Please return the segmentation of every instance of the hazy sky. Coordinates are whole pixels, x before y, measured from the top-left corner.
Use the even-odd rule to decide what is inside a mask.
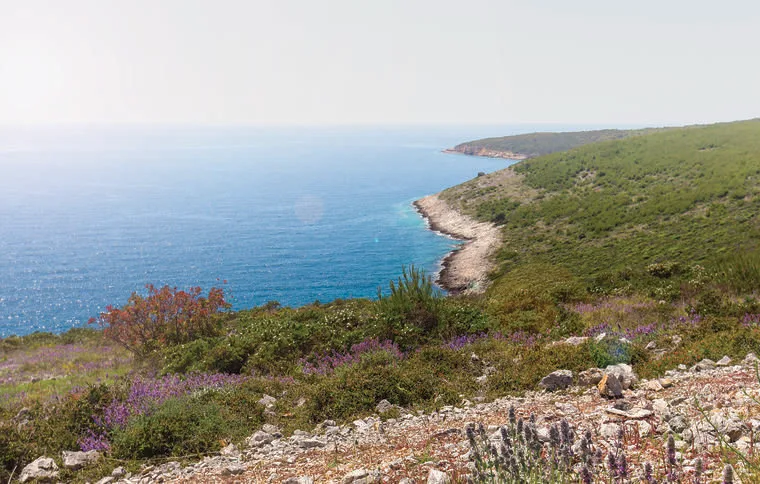
[[[382,123],[619,123],[667,124],[721,121],[760,116],[760,2],[731,0],[597,0],[498,0],[238,0],[0,0],[0,123],[67,122],[319,124]]]

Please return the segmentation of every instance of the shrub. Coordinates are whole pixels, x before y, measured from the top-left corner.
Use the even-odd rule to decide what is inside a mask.
[[[397,282],[390,281],[390,294],[385,296],[378,287],[378,307],[384,321],[383,337],[397,342],[404,346],[414,343],[419,343],[420,337],[429,335],[436,330],[439,322],[442,297],[433,285],[432,279],[422,270],[417,269],[413,266],[402,268],[402,275]]]
[[[160,345],[185,343],[200,337],[215,334],[218,328],[218,320],[214,317],[228,307],[222,288],[211,288],[207,297],[202,297],[200,287],[193,287],[188,292],[165,286],[159,289],[149,283],[147,298],[134,292],[126,305],[121,308],[110,306],[97,318],[91,318],[89,324],[96,323],[104,329],[104,335],[137,355],[145,355]]]

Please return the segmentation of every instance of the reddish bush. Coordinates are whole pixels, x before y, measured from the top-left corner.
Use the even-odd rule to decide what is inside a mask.
[[[105,311],[96,318],[89,319],[90,324],[98,324],[104,331],[104,335],[138,355],[143,355],[160,345],[184,343],[200,337],[215,334],[221,321],[216,315],[231,306],[225,301],[223,288],[210,288],[207,298],[202,296],[200,287],[192,287],[187,292],[166,286],[158,289],[151,284],[147,284],[148,295],[144,297],[136,293],[132,294],[127,304],[121,308],[107,306]]]

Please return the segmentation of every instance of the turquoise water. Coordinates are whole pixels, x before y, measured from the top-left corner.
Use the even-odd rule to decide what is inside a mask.
[[[508,161],[441,154],[441,149],[471,138],[527,131],[530,127],[362,128],[157,128],[137,127],[0,129],[0,336],[44,330],[58,332],[83,323],[109,304],[122,305],[133,291],[142,291],[145,284],[211,287],[225,282],[235,308],[247,308],[273,300],[290,306],[349,297],[371,297],[401,272],[402,265],[414,264],[434,273],[441,259],[457,242],[430,232],[410,204],[413,200],[474,177],[479,171],[491,172],[508,165]]]

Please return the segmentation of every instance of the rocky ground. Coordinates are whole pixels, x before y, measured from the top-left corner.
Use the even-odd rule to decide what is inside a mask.
[[[754,431],[760,424],[759,383],[755,372],[756,356],[750,353],[742,362],[732,362],[727,357],[717,362],[706,360],[690,368],[683,366],[668,372],[665,378],[639,381],[627,365],[590,370],[575,376],[564,370],[555,372],[542,380],[542,390],[528,393],[521,397],[506,397],[492,402],[475,404],[465,401],[460,407],[446,407],[432,414],[405,414],[385,401],[378,405],[376,416],[339,426],[329,420],[308,431],[298,431],[286,439],[276,427],[266,426],[249,437],[241,449],[231,444],[219,454],[184,467],[175,462],[146,468],[136,475],[127,474],[119,467],[98,483],[198,482],[288,482],[292,484],[316,482],[353,483],[388,482],[464,482],[472,472],[471,447],[464,430],[469,423],[482,424],[491,434],[507,423],[510,408],[527,420],[533,413],[541,442],[548,442],[550,426],[566,418],[578,436],[589,429],[595,445],[605,453],[619,447],[625,451],[630,469],[639,470],[644,462],[661,463],[665,457],[665,443],[669,435],[674,435],[679,467],[678,482],[691,482],[697,456],[701,458],[710,483],[720,478],[723,468],[718,447],[720,440],[749,456],[754,455]],[[40,472],[55,473],[55,464],[40,458],[21,473],[22,481],[33,476],[36,462]],[[98,456],[73,453],[64,459],[77,467]],[[382,419],[381,415],[400,414],[399,418]],[[486,379],[489,365],[482,362]]]

